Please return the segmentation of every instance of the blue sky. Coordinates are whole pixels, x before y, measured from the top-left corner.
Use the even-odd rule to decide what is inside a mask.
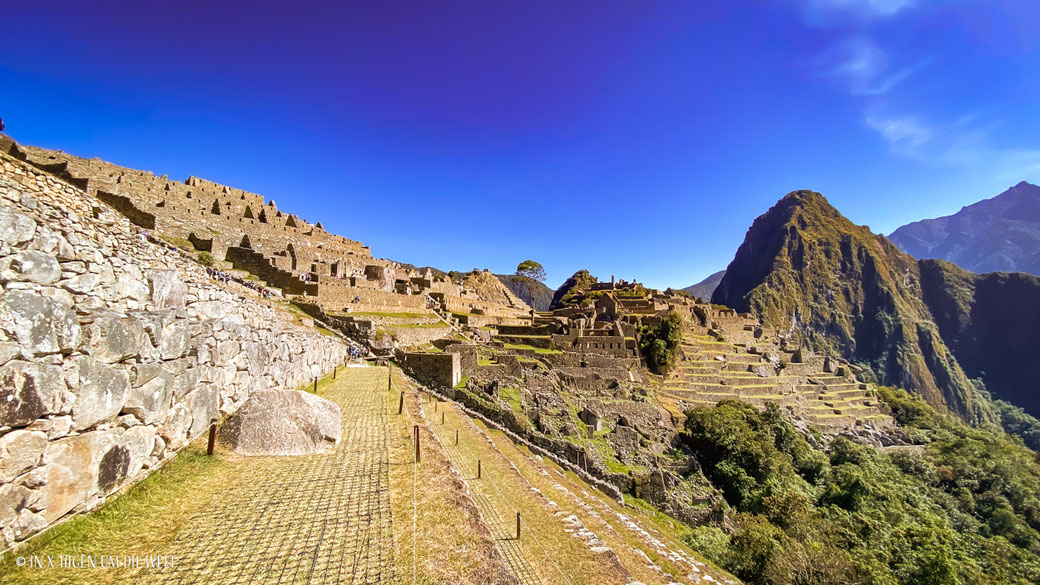
[[[787,192],[804,187],[820,191],[853,221],[887,234],[907,221],[944,215],[1024,180],[1040,184],[1040,3],[1034,1],[808,0],[737,2],[524,2],[249,3],[183,2],[21,3],[4,7],[5,52],[0,61],[0,116],[17,140],[184,178],[192,174],[264,194],[309,220],[370,245],[376,256],[447,269],[484,268],[510,273],[525,257],[544,262],[553,288],[578,268],[661,287],[689,285],[728,264],[752,220]]]

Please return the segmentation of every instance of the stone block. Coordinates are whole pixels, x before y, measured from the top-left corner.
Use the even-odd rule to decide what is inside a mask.
[[[33,362],[11,361],[0,368],[0,426],[18,427],[27,425],[44,415],[58,411],[62,404],[65,386],[60,367]]]
[[[45,519],[49,522],[56,520],[98,491],[98,477],[103,460],[114,443],[114,438],[110,433],[103,431],[94,431],[52,442],[45,451],[42,472],[44,480],[40,490],[40,499],[38,505]],[[119,453],[106,460],[106,480],[117,476]]]
[[[55,258],[45,253],[34,250],[26,250],[17,253],[6,262],[6,267],[0,271],[0,281],[6,282],[17,281],[24,281],[47,285],[57,282],[61,276],[60,266]]]
[[[81,332],[79,324],[74,313],[60,303],[28,291],[12,290],[6,292],[0,300],[0,327],[9,332],[25,349],[37,355],[71,351],[79,345]]]
[[[129,390],[122,411],[132,414],[146,424],[153,424],[165,420],[171,405],[172,397],[172,391],[167,382],[166,378],[162,376],[156,376],[143,384]]]
[[[12,481],[15,477],[36,466],[39,462],[47,445],[47,435],[43,432],[23,430],[14,430],[0,437],[0,483]]]
[[[89,327],[90,337],[87,350],[92,357],[106,363],[116,363],[140,355],[142,349],[147,341],[147,335],[140,320],[111,313],[106,313],[96,318],[94,322]]]
[[[187,289],[177,270],[156,270],[148,272],[148,277],[152,301],[158,309],[175,309],[184,308]]]
[[[78,383],[74,391],[75,399],[72,410],[74,428],[78,430],[88,428],[99,422],[116,416],[122,409],[130,389],[129,376],[126,371],[113,367],[87,356],[77,358],[76,368]]]
[[[36,222],[31,218],[17,211],[13,208],[6,206],[0,207],[0,241],[13,246],[19,245],[28,241],[34,236],[36,229]]]
[[[220,428],[219,439],[238,453],[246,455],[298,455],[320,452],[339,443],[341,431],[341,414],[338,405],[312,394],[294,390],[263,390],[257,392]]]

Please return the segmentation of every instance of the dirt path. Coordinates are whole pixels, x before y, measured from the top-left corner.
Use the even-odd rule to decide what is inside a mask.
[[[169,554],[176,555],[176,569],[161,572],[162,583],[238,583],[295,584],[320,583],[369,584],[394,582],[392,521],[389,496],[387,433],[387,416],[383,392],[386,376],[381,368],[347,368],[322,395],[342,407],[343,441],[332,451],[312,456],[257,459],[247,473],[237,478],[204,510],[192,518],[170,546]]]

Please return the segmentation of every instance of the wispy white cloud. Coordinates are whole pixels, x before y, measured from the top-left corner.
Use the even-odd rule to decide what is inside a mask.
[[[998,141],[992,134],[999,128],[997,123],[985,123],[975,114],[965,114],[952,121],[928,123],[919,116],[880,112],[875,108],[867,110],[864,119],[865,125],[878,133],[888,146],[892,154],[933,166],[972,169],[1005,183],[1014,183],[1040,175],[1040,149],[1005,148],[997,145]]]
[[[853,37],[837,43],[816,57],[813,61],[819,75],[841,79],[845,83],[848,91],[855,95],[883,95],[891,90],[914,73],[928,65],[931,61],[925,58],[912,65],[890,72],[890,59],[888,54],[867,38]]]
[[[932,139],[933,131],[915,116],[886,117],[868,113],[865,120],[867,125],[878,132],[885,140],[895,148],[908,152],[915,152]]]
[[[803,6],[803,14],[808,24],[821,25],[837,24],[849,19],[870,20],[891,17],[914,5],[914,0],[805,0]]]

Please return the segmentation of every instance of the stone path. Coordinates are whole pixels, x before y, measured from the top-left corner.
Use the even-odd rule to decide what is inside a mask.
[[[239,478],[214,500],[216,504],[192,518],[170,547],[175,559],[175,569],[160,572],[163,584],[226,583],[304,584],[311,583],[373,584],[394,582],[392,521],[389,494],[386,406],[381,389],[385,387],[386,371],[380,368],[346,368],[322,396],[337,403],[342,408],[343,428],[342,441],[333,452],[310,456],[257,459],[246,477]]]

